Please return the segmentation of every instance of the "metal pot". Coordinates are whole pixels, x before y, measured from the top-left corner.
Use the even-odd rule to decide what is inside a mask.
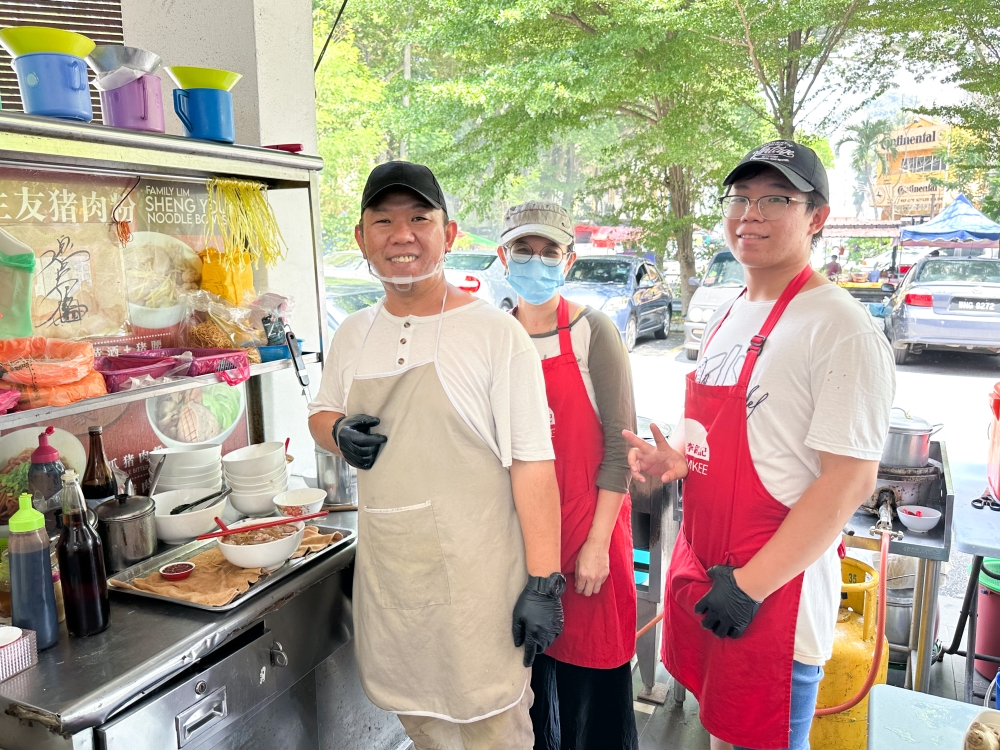
[[[352,467],[340,456],[331,453],[316,445],[315,454],[316,458],[317,486],[327,492],[326,505],[349,505],[356,506],[358,502],[357,479],[357,471]]]
[[[151,498],[144,496],[121,494],[97,506],[95,510],[98,518],[98,531],[102,540],[106,569],[108,573],[118,572],[152,556],[156,552],[157,541],[154,519],[155,504]]]
[[[893,407],[888,435],[883,450],[881,465],[889,467],[920,468],[928,465],[930,437],[943,427],[943,424],[932,425],[922,418],[914,416],[900,407]]]

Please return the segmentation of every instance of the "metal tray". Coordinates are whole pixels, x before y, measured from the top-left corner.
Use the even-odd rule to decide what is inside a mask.
[[[348,545],[357,534],[354,530],[318,523],[312,523],[322,534],[340,532],[344,537],[323,549],[300,558],[290,559],[275,571],[265,574],[246,591],[227,604],[220,606],[205,605],[133,589],[123,589],[109,585],[109,591],[148,598],[213,612],[222,612],[234,609],[304,566]],[[109,580],[115,580],[126,583],[149,575],[165,565],[188,560],[218,544],[217,539],[190,542],[171,549],[110,576]]]

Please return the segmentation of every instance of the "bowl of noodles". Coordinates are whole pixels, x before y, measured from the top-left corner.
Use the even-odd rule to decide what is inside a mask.
[[[243,389],[220,383],[148,399],[146,403],[147,418],[156,436],[169,448],[202,443],[221,444],[233,433],[245,409]]]

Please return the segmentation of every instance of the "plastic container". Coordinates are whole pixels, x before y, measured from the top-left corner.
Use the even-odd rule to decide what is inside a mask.
[[[3,29],[0,33],[0,43],[13,58],[38,53],[58,53],[83,58],[90,54],[97,45],[93,40],[79,33],[57,28],[38,26],[15,26]]]
[[[16,73],[24,111],[26,114],[89,122],[93,121],[93,110],[89,92],[88,67],[83,59],[66,54],[46,53],[36,53],[15,58],[12,63]]]
[[[165,133],[165,123],[160,78],[152,74],[145,74],[136,80],[114,89],[100,91],[103,124],[117,128]]]
[[[198,139],[230,143],[234,143],[235,139],[234,113],[232,95],[229,91],[212,88],[173,89],[174,110],[183,125],[185,136]]]
[[[134,358],[140,357],[144,358],[170,356],[176,356],[189,351],[195,356],[187,375],[193,377],[216,372],[217,379],[230,385],[237,385],[249,379],[250,375],[250,364],[245,350],[191,348],[186,348],[167,348],[141,352],[134,352],[127,356]]]
[[[241,78],[241,74],[231,71],[203,67],[185,66],[169,66],[164,68],[180,89],[195,89],[200,88],[230,91]]]
[[[62,490],[62,475],[65,471],[65,467],[61,461],[59,453],[55,448],[49,445],[48,437],[54,433],[54,428],[50,425],[45,431],[39,434],[39,446],[31,455],[31,464],[28,475],[28,487],[31,494],[39,493],[46,502],[42,512],[48,509],[48,502]]]
[[[1000,657],[1000,581],[990,577],[986,571],[991,572],[995,575],[1000,575],[1000,558],[983,558],[983,569],[980,573],[979,579],[977,611],[978,615],[976,637],[976,652],[985,655]],[[984,660],[975,660],[976,671],[988,680],[992,680],[998,669],[998,665]]]
[[[107,628],[109,623],[109,602],[102,543],[97,531],[85,521],[85,503],[75,471],[67,471],[63,477],[63,490],[61,494],[63,509],[63,529],[57,544],[57,551],[66,615],[66,623],[69,634],[74,637],[84,637],[101,632]]]
[[[11,601],[11,585],[8,550],[5,548],[0,554],[0,617],[10,619],[12,614]]]
[[[112,357],[96,357],[94,367],[103,376],[109,393],[120,392],[134,378],[140,378],[148,375],[153,378],[160,378],[169,374],[173,377],[181,377],[189,374],[190,367],[185,368],[180,358],[176,356],[139,357],[127,355]]]
[[[19,509],[9,520],[10,533],[8,547],[11,582],[12,612],[12,623],[15,627],[35,631],[38,650],[44,650],[56,644],[59,632],[50,558],[49,539],[44,527],[44,515],[32,507],[31,496],[24,492],[19,499]]]

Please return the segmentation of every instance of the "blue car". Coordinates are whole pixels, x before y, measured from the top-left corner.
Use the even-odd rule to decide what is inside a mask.
[[[604,256],[579,257],[567,274],[565,286],[560,289],[562,296],[579,304],[586,305],[605,313],[616,323],[628,351],[632,351],[638,337],[651,334],[658,339],[665,339],[669,331],[672,302],[671,293],[661,274],[653,264],[640,257]]]
[[[893,348],[896,364],[904,364],[911,354],[918,354],[925,350],[970,350],[979,352],[1000,353],[1000,259],[972,257],[924,257],[910,269],[899,286],[883,285],[883,290],[892,293],[885,307],[885,329]]]

